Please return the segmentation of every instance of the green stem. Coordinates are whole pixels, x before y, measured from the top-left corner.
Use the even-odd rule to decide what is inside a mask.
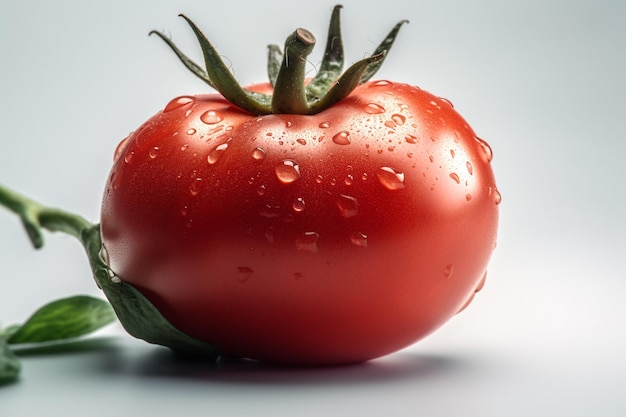
[[[103,248],[99,224],[92,224],[81,216],[58,209],[47,207],[5,187],[0,184],[0,204],[19,216],[35,248],[41,248],[43,244],[43,229],[53,232],[63,232],[75,237],[80,241],[86,252],[95,281],[111,304],[122,325],[133,336],[155,344],[166,346],[178,352],[203,356],[214,360],[219,354],[214,346],[191,337],[177,329],[166,319],[161,314],[156,307],[131,285],[124,282],[111,270],[103,258]]]
[[[43,238],[42,229],[46,229],[52,232],[63,232],[82,240],[83,232],[94,225],[80,216],[65,211],[60,209],[46,207],[5,187],[0,184],[0,203],[19,216],[34,247],[41,248],[44,242]]]
[[[309,31],[300,27],[288,37],[285,43],[283,61],[276,79],[272,101],[272,113],[309,114],[309,107],[306,96],[305,83],[305,77],[307,60],[307,56],[312,52],[316,41],[314,35]]]

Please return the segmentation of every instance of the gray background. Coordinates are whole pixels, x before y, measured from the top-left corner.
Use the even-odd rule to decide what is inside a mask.
[[[116,336],[104,349],[68,355],[25,357],[22,381],[0,389],[0,415],[130,415],[141,410],[156,415],[344,416],[348,415],[447,416],[612,416],[625,415],[626,349],[624,257],[626,197],[624,179],[626,84],[626,2],[617,1],[463,1],[345,0],[342,20],[348,58],[351,62],[370,52],[398,19],[409,18],[379,77],[412,83],[449,99],[494,150],[494,168],[502,195],[500,236],[485,288],[470,307],[429,338],[401,352],[359,367],[312,370],[277,370],[228,364],[215,368],[173,362],[165,351],[132,340],[114,325],[99,336]],[[264,80],[266,43],[280,43],[295,27],[304,26],[324,39],[332,2],[251,1],[70,1],[40,2],[11,0],[0,2],[0,182],[49,204],[62,207],[97,221],[100,198],[116,144],[176,95],[206,92],[209,88],[189,74],[158,39],[146,36],[150,29],[164,29],[190,55],[199,57],[192,34],[177,14],[184,11],[204,29],[244,84]],[[4,325],[23,320],[32,310],[51,299],[79,293],[98,294],[80,246],[70,237],[49,234],[44,250],[34,253],[14,216],[0,212],[0,317]],[[320,59],[322,40],[311,59]]]

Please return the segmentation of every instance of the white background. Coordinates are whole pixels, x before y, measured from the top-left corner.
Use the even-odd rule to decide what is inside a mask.
[[[469,308],[425,340],[401,352],[361,366],[335,369],[300,370],[226,364],[216,367],[175,362],[166,351],[132,340],[114,326],[103,334],[116,336],[103,349],[23,359],[23,376],[18,383],[0,388],[0,414],[6,416],[67,415],[133,415],[300,416],[626,416],[626,323],[624,258],[626,245],[626,189],[624,181],[626,86],[626,3],[619,1],[463,1],[345,0],[343,27],[348,60],[353,61],[372,51],[395,22],[409,19],[378,77],[411,83],[448,98],[495,151],[493,165],[502,195],[500,236],[485,288]],[[43,2],[7,0],[0,2],[0,182],[50,205],[60,206],[97,222],[100,198],[116,144],[174,96],[210,91],[186,71],[160,40],[146,35],[152,28],[169,32],[182,49],[199,58],[192,34],[177,14],[183,12],[196,21],[230,63],[242,84],[264,81],[266,44],[281,43],[292,30],[303,25],[321,39],[312,60],[319,59],[333,2],[261,1],[67,1]],[[24,320],[35,308],[52,299],[80,293],[98,295],[80,246],[70,236],[48,235],[45,249],[34,252],[14,216],[0,211],[0,317],[5,325]]]

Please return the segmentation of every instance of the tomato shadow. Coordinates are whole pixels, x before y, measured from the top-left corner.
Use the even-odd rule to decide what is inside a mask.
[[[107,372],[126,374],[142,378],[179,380],[198,383],[217,383],[221,384],[293,386],[366,385],[392,381],[425,380],[444,374],[454,373],[467,366],[468,362],[458,358],[418,353],[410,350],[402,351],[385,357],[359,364],[327,367],[283,367],[245,359],[220,358],[215,362],[175,355],[167,349],[155,347],[131,358],[116,355],[109,357],[108,363],[103,365]]]

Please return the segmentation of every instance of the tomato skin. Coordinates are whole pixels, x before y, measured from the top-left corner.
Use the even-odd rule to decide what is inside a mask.
[[[102,236],[113,272],[143,293],[174,326],[194,337],[215,344],[223,354],[285,364],[324,365],[359,362],[379,357],[410,345],[438,328],[460,310],[482,285],[487,265],[496,242],[499,196],[490,164],[491,152],[449,102],[414,86],[378,80],[358,86],[348,98],[315,116],[274,114],[258,117],[243,113],[217,94],[178,98],[169,104],[120,144],[104,195],[101,220]],[[267,84],[252,88],[267,91]]]

